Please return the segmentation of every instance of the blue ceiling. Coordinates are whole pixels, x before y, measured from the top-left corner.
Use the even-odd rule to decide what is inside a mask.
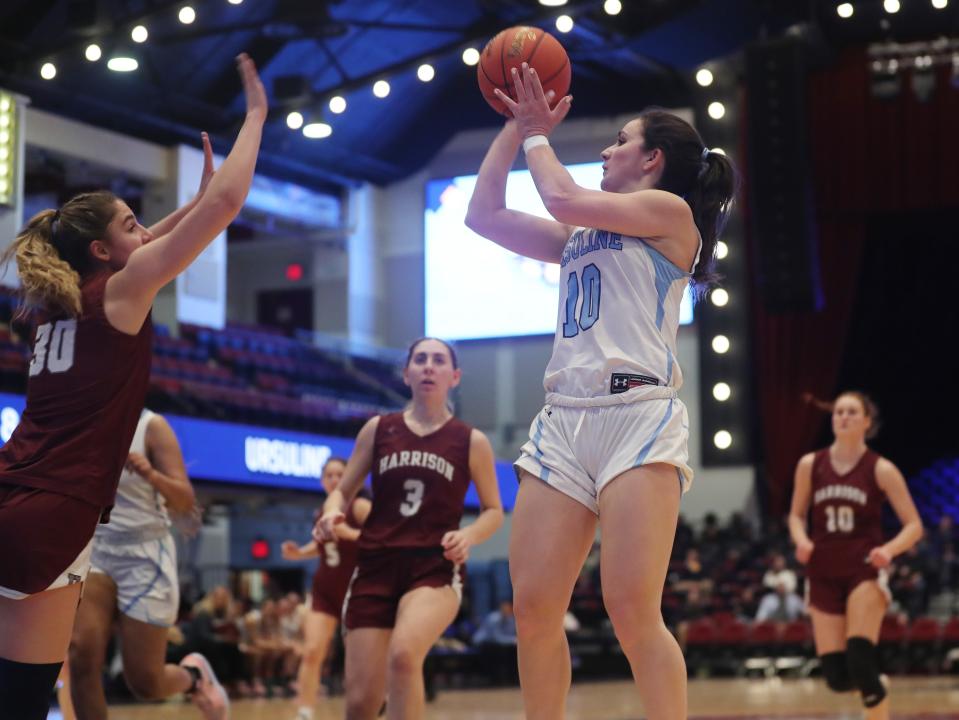
[[[689,103],[692,93],[691,72],[701,63],[731,54],[763,35],[774,35],[796,22],[812,19],[832,40],[872,40],[880,18],[858,27],[862,38],[835,21],[835,3],[819,0],[622,0],[623,12],[614,17],[604,13],[602,0],[570,0],[564,8],[545,8],[534,0],[246,0],[235,6],[226,0],[192,0],[198,18],[190,26],[179,23],[176,13],[188,0],[3,0],[0,9],[0,86],[31,96],[33,106],[160,143],[196,143],[200,129],[210,131],[217,151],[225,153],[243,115],[243,102],[231,59],[240,51],[248,51],[260,67],[272,104],[259,171],[325,191],[361,181],[388,184],[423,167],[450,137],[462,129],[496,125],[501,120],[486,106],[476,87],[475,70],[459,59],[465,46],[481,47],[496,31],[514,24],[534,24],[552,30],[568,49],[573,65],[574,114],[581,117],[627,112],[653,102],[673,106]],[[340,92],[349,100],[342,115],[322,114],[334,130],[330,138],[313,140],[287,128],[285,118],[291,109],[317,119],[331,94]],[[274,80],[289,75],[305,75],[310,94],[299,99],[277,100]],[[131,74],[108,71],[105,58],[122,47],[134,52],[141,66]],[[553,30],[555,17],[564,12],[576,18],[574,30],[565,36]],[[436,67],[436,78],[428,84],[416,80],[415,67],[426,60]],[[383,100],[373,97],[371,84],[380,77],[390,80],[392,92]],[[94,40],[104,47],[104,61],[85,61],[84,48]],[[130,29],[142,22],[151,35],[143,45],[130,43]],[[39,67],[52,60],[59,70],[51,82],[40,79]],[[857,17],[868,18],[872,8],[864,7]],[[955,27],[955,13],[949,9],[949,23]],[[882,5],[874,0],[856,6]]]

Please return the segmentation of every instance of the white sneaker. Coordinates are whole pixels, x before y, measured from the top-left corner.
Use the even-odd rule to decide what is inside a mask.
[[[191,699],[206,720],[227,720],[229,716],[229,700],[226,691],[218,681],[212,668],[206,658],[201,653],[190,653],[180,662],[180,666],[196,668],[200,673],[201,677],[191,695]]]

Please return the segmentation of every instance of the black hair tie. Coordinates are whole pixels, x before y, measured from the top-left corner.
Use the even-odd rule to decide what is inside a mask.
[[[56,237],[58,229],[59,229],[58,224],[61,214],[59,209],[57,209],[52,219],[51,224],[51,241]]]

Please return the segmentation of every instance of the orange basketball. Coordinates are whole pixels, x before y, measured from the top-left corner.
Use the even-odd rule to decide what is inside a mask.
[[[556,94],[554,102],[568,93],[571,79],[571,66],[566,52],[561,44],[550,34],[538,28],[526,26],[518,26],[503,30],[488,42],[482,53],[477,72],[479,85],[483,96],[493,109],[508,117],[512,114],[494,94],[494,89],[498,88],[512,98],[517,99],[512,83],[511,68],[519,68],[525,61],[536,70],[545,93],[552,89]]]

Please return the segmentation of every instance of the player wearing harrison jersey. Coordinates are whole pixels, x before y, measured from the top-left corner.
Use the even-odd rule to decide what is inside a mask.
[[[710,264],[734,191],[734,171],[725,156],[709,151],[691,125],[669,112],[649,109],[623,126],[613,144],[602,152],[603,178],[600,191],[579,187],[559,161],[546,137],[567,114],[572,98],[562,98],[552,109],[533,70],[525,65],[512,76],[516,100],[499,94],[513,116],[492,144],[482,164],[466,220],[471,229],[516,253],[561,266],[560,302],[552,357],[545,373],[546,405],[531,425],[529,439],[515,465],[521,483],[513,518],[510,559],[518,640],[519,668],[526,715],[530,720],[563,720],[572,669],[563,621],[574,584],[595,537],[597,521],[602,530],[601,561],[605,604],[650,719],[675,720],[686,717],[686,672],[681,650],[661,619],[661,597],[678,516],[680,496],[692,479],[687,450],[688,424],[685,407],[676,397],[683,378],[675,355],[680,299],[691,281],[702,291],[711,282]],[[540,197],[553,220],[509,210],[505,196],[506,180],[521,142]]]
[[[889,716],[888,692],[879,674],[876,644],[889,597],[884,574],[892,558],[912,547],[922,536],[921,522],[902,475],[892,463],[869,449],[865,442],[878,432],[878,409],[866,395],[856,392],[845,392],[833,403],[832,424],[835,440],[831,446],[803,456],[797,467],[789,523],[798,561],[807,565],[807,593],[817,652],[828,687],[837,692],[859,689],[869,719],[886,720]],[[888,499],[904,527],[894,538],[884,544],[881,521],[882,505]],[[806,517],[811,514],[811,537],[806,531]]]
[[[251,60],[243,54],[237,59],[246,97],[246,118],[230,153],[214,175],[211,147],[204,134],[204,176],[195,199],[149,229],[140,225],[130,207],[107,191],[75,196],[58,210],[44,210],[32,218],[4,254],[5,262],[15,257],[27,312],[36,311],[37,324],[22,421],[0,453],[0,651],[0,706],[4,715],[22,720],[46,717],[49,697],[67,649],[82,584],[89,568],[89,544],[99,519],[106,521],[145,396],[150,370],[152,331],[149,312],[158,290],[178,275],[239,213],[251,182],[267,107],[265,92]],[[209,718],[226,715],[226,699],[205,662],[188,656],[193,699]]]
[[[320,563],[313,577],[311,608],[304,622],[304,634],[303,653],[297,680],[297,720],[310,720],[313,716],[313,708],[319,686],[320,675],[337,625],[340,619],[346,593],[357,563],[360,531],[370,512],[370,501],[364,497],[356,497],[346,510],[346,521],[335,527],[336,538],[321,544],[313,540],[301,547],[291,540],[282,544],[283,558],[289,560],[299,560],[320,556]],[[321,483],[327,495],[336,489],[341,482],[346,466],[346,459],[331,457],[324,466]],[[319,519],[322,511],[318,511],[315,520]]]
[[[426,653],[456,616],[460,601],[460,567],[468,559],[470,547],[488,539],[503,521],[491,447],[485,435],[454,418],[448,407],[448,392],[459,383],[461,373],[452,348],[442,341],[426,337],[411,345],[403,377],[412,390],[412,403],[404,412],[374,417],[360,431],[341,486],[329,495],[314,533],[319,542],[331,539],[344,519],[344,509],[372,470],[373,506],[359,539],[360,557],[344,606],[347,714],[350,720],[375,719],[388,689],[388,720],[412,720],[423,717],[425,701],[422,668]],[[471,480],[476,486],[482,509],[475,522],[460,529],[465,495]]]

